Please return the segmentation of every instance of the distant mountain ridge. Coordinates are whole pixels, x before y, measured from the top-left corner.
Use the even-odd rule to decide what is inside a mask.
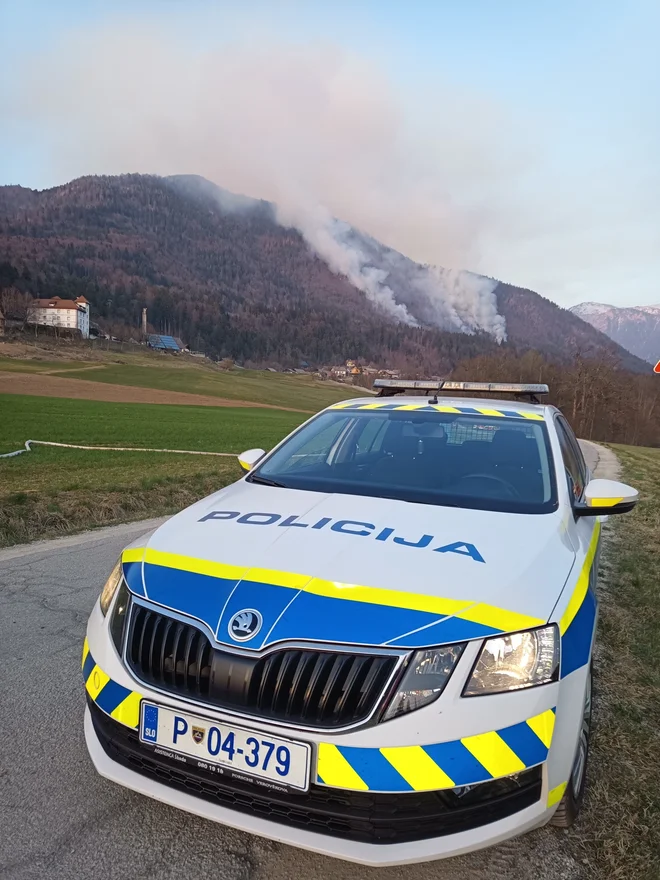
[[[660,305],[625,307],[618,307],[606,304],[591,302],[585,302],[572,307],[570,311],[609,337],[618,344],[638,357],[654,365],[660,360]]]
[[[356,357],[422,374],[443,374],[465,358],[498,352],[497,338],[506,335],[504,347],[520,352],[533,348],[556,360],[569,360],[577,354],[610,359],[639,372],[647,369],[645,364],[575,315],[534,293],[476,275],[423,266],[336,220],[341,232],[339,261],[325,256],[308,229],[284,225],[274,205],[228,192],[202,178],[187,175],[164,178],[146,175],[124,175],[117,177],[85,177],[41,193],[20,187],[0,187],[0,262],[7,260],[21,272],[18,286],[38,296],[85,296],[92,303],[92,315],[138,329],[143,305],[153,329],[183,337],[192,347],[250,362],[296,365],[302,360],[317,364]]]

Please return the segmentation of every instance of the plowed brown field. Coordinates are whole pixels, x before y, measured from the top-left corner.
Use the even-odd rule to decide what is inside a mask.
[[[274,406],[261,403],[174,391],[119,385],[40,373],[0,372],[0,393],[128,403],[169,404],[226,407],[253,407],[305,412],[305,410]]]

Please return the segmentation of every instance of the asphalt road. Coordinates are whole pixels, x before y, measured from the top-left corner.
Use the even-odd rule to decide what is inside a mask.
[[[588,441],[580,441],[580,443],[585,460],[588,466],[592,472],[596,471],[599,461],[602,448]],[[599,476],[603,476],[600,473]]]
[[[80,669],[80,656],[87,618],[104,581],[123,546],[154,525],[142,523],[96,531],[79,536],[0,551],[0,877],[4,880],[49,880],[79,878],[175,878],[179,880],[359,880],[363,878],[378,880],[492,880],[493,876],[515,880],[575,880],[580,868],[563,850],[561,833],[546,828],[487,851],[458,859],[401,868],[369,869],[297,850],[196,818],[131,792],[99,777],[87,755],[83,735],[84,694]],[[590,467],[597,463],[598,449],[589,449]]]

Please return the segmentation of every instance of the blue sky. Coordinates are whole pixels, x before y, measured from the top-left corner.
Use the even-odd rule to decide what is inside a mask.
[[[0,181],[44,189],[85,173],[147,172],[204,174],[221,185],[293,204],[318,202],[420,260],[465,267],[535,289],[565,306],[588,299],[622,305],[660,303],[660,52],[660,4],[654,2],[475,0],[388,2],[216,2],[165,0],[0,1],[0,45],[5,73],[0,88],[0,110],[7,126],[0,144]],[[249,148],[228,149],[231,136]]]

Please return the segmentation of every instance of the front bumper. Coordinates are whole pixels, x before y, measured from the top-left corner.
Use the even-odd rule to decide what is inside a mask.
[[[544,824],[552,814],[541,797],[544,786],[542,769],[532,773],[528,782],[512,795],[496,798],[483,804],[451,811],[436,802],[434,814],[429,808],[434,793],[375,795],[371,793],[339,791],[312,785],[309,792],[283,795],[253,791],[251,785],[237,781],[210,779],[201,771],[176,764],[139,744],[137,733],[116,722],[91,702],[85,712],[85,736],[89,753],[98,772],[110,780],[155,799],[205,818],[277,841],[319,853],[371,866],[384,866],[420,862],[460,854],[489,846]],[[403,842],[387,843],[386,839],[401,834],[416,837]],[[373,834],[386,835],[381,843],[365,842]],[[430,825],[435,822],[435,837]]]
[[[450,790],[395,794],[333,789],[313,783],[307,792],[265,789],[244,779],[212,774],[194,765],[178,762],[139,741],[138,734],[104,714],[92,700],[87,701],[96,737],[106,754],[117,763],[152,780],[195,795],[209,803],[231,808],[243,813],[282,822],[305,831],[310,830],[347,840],[378,844],[406,843],[478,828],[511,815],[539,801],[542,789],[541,766],[526,771],[515,783],[509,779],[495,780],[468,790],[461,796]]]
[[[118,656],[97,603],[88,623],[84,673],[89,703],[84,723],[88,750],[99,773],[120,784],[200,816],[265,837],[335,857],[374,866],[410,863],[452,856],[489,846],[546,823],[551,818],[569,777],[581,721],[587,667],[577,670],[558,683],[529,691],[469,699],[461,698],[462,681],[476,659],[479,643],[469,643],[451,680],[437,703],[383,724],[334,734],[328,731],[298,732],[295,737],[311,743],[317,757],[337,752],[340,758],[313,778],[309,791],[276,793],[239,780],[207,778],[204,772],[156,754],[150,746],[140,744],[136,730],[141,698],[182,711],[209,713],[209,708],[146,688],[132,677]],[[387,785],[373,768],[385,763],[381,753],[421,753],[424,763],[411,769],[397,764],[397,776],[388,763]],[[474,763],[446,765],[458,747],[464,759],[468,739],[482,769],[487,766],[491,772],[471,779],[464,775]],[[435,770],[448,769],[454,786],[480,783],[463,798],[428,774],[430,753],[438,765]],[[291,735],[293,730],[244,716],[234,721],[274,735]],[[530,730],[526,721],[553,714],[552,728]],[[510,785],[505,777],[518,773],[519,785]],[[363,791],[349,781],[356,772]],[[221,721],[224,711],[211,710]],[[539,751],[539,736],[547,747]]]

